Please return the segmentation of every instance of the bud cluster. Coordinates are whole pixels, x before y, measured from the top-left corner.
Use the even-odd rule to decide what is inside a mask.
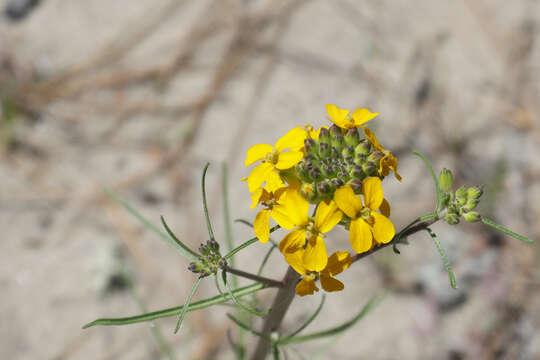
[[[467,188],[463,186],[458,189],[454,192],[451,191],[453,180],[451,172],[447,169],[443,169],[440,174],[439,179],[440,189],[443,193],[443,205],[447,210],[445,221],[451,225],[455,225],[459,223],[461,215],[467,222],[476,222],[481,220],[481,216],[478,212],[473,211],[478,205],[483,192],[482,187],[477,187],[475,186]]]
[[[217,272],[219,268],[223,266],[224,259],[222,257],[219,250],[219,245],[217,241],[213,238],[204,243],[199,246],[199,260],[189,263],[188,270],[194,273],[199,273],[200,277],[204,277],[208,276]]]
[[[345,129],[332,125],[329,129],[321,128],[318,139],[307,138],[304,143],[305,156],[296,166],[296,171],[304,186],[304,194],[310,203],[315,203],[332,198],[336,189],[349,184],[358,195],[361,191],[362,182],[365,178],[378,175],[378,165],[384,154],[380,151],[373,151],[371,144],[365,139],[361,139],[357,128]]]

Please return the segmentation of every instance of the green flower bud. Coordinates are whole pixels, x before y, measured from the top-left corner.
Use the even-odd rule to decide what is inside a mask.
[[[362,180],[360,179],[353,179],[349,184],[355,193],[356,194],[357,194],[361,193],[362,189]]]
[[[441,197],[442,202],[442,206],[444,207],[448,207],[452,201],[452,194],[450,193],[443,193]]]
[[[365,174],[363,169],[362,166],[357,165],[353,165],[355,166],[351,167],[350,176],[354,178],[362,179],[365,178]]]
[[[469,210],[474,210],[477,206],[479,202],[479,200],[477,199],[468,199],[465,204],[465,208],[467,208]]]
[[[460,221],[459,217],[457,214],[453,213],[448,213],[445,217],[445,221],[450,225],[455,225],[459,223]]]
[[[317,184],[316,189],[317,187],[317,190],[320,194],[327,195],[331,194],[335,189],[331,189],[333,188],[331,185],[329,180],[327,179],[325,179],[325,180]]]
[[[318,149],[317,144],[314,139],[308,138],[304,140],[304,149],[307,155],[308,154],[318,154]]]
[[[350,158],[353,159],[355,155],[355,152],[354,147],[349,145],[350,146],[345,146],[342,151],[342,155],[346,160],[348,157],[352,157]]]
[[[364,154],[356,153],[354,158],[353,161],[356,165],[358,165],[362,166],[367,160],[367,156]]]
[[[467,198],[470,199],[478,199],[482,196],[483,192],[483,187],[476,187],[474,186],[467,189]]]
[[[323,175],[321,171],[318,167],[314,167],[309,170],[309,176],[313,179],[319,181],[323,179]]]
[[[330,128],[330,130],[331,138],[330,143],[333,147],[337,148],[338,152],[342,149],[345,144],[344,136],[342,135],[341,130],[340,128],[334,125],[333,124]]]
[[[353,148],[359,144],[360,140],[360,136],[358,132],[357,128],[352,128],[347,130],[344,136],[344,140],[346,145],[348,146],[352,146]]]
[[[362,139],[359,144],[355,147],[355,152],[358,154],[362,154],[366,155],[370,153],[371,147],[370,143],[364,139]]]
[[[468,212],[463,214],[463,216],[467,222],[477,222],[481,220],[481,215],[478,213],[474,211],[470,211]]]
[[[381,159],[383,158],[384,154],[382,151],[374,151],[374,152],[368,155],[367,160],[372,162],[376,164],[379,164]]]
[[[455,195],[456,203],[460,206],[461,206],[465,205],[467,198],[467,189],[463,186],[456,190]]]
[[[319,153],[321,157],[326,158],[330,156],[331,150],[330,144],[326,142],[320,142],[319,145]]]
[[[444,192],[451,190],[453,182],[453,177],[451,171],[445,168],[440,172],[439,179],[440,190]]]
[[[320,129],[319,136],[319,140],[320,142],[324,142],[329,143],[331,138],[329,130],[323,127],[323,128]]]
[[[368,161],[362,165],[362,168],[366,176],[373,176],[377,174],[378,169],[376,164],[370,161]]]

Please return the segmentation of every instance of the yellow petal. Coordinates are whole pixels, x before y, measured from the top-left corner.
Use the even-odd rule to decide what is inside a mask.
[[[370,226],[362,219],[360,218],[352,221],[351,220],[349,238],[351,245],[353,249],[356,253],[362,253],[367,251],[371,249],[373,242],[373,238]]]
[[[271,210],[263,209],[258,212],[255,218],[254,223],[254,232],[257,237],[261,243],[266,243],[269,239],[270,229],[270,225],[269,223]]]
[[[344,289],[344,284],[340,281],[331,277],[323,275],[321,275],[320,278],[321,285],[323,289],[327,292],[331,292],[340,291]]]
[[[252,164],[257,161],[265,158],[266,154],[273,152],[273,148],[271,145],[265,144],[256,144],[248,149],[246,158],[245,162],[245,166],[248,166]]]
[[[383,215],[388,218],[390,217],[391,211],[390,205],[387,200],[383,198],[383,200],[379,209],[382,215]]]
[[[383,157],[380,162],[381,170],[382,170],[384,177],[388,175],[389,170],[392,170],[394,173],[396,178],[400,181],[402,180],[401,176],[397,173],[398,164],[398,160],[397,159],[392,153],[388,152],[388,154]]]
[[[306,240],[306,231],[303,229],[296,229],[287,234],[280,242],[279,247],[280,250],[283,254],[288,253],[292,253],[296,252],[300,250],[304,247]]]
[[[268,173],[266,177],[266,182],[265,189],[270,192],[274,192],[278,190],[280,188],[284,187],[285,185],[281,179],[280,174],[274,169]]]
[[[331,104],[327,104],[326,107],[327,112],[330,118],[336,126],[344,128],[350,123],[347,120],[350,111],[346,109],[342,109],[336,106]]]
[[[252,202],[250,208],[250,209],[254,209],[259,203],[261,200],[264,191],[262,188],[258,188],[253,192],[251,194],[251,198]]]
[[[377,210],[380,207],[383,200],[383,194],[382,183],[379,177],[370,177],[363,180],[362,185],[362,190],[366,207],[367,207],[373,210]]]
[[[339,208],[351,219],[355,219],[358,212],[363,208],[362,203],[360,198],[355,195],[353,190],[349,185],[345,185],[336,190],[334,196],[334,200]]]
[[[296,272],[302,275],[306,274],[307,272],[303,264],[303,255],[304,251],[302,248],[301,250],[291,253],[285,253],[284,256],[286,262],[292,267],[293,267]]]
[[[386,217],[376,212],[372,211],[371,214],[374,219],[374,223],[372,227],[373,235],[377,243],[387,243],[391,241],[395,234],[395,229],[391,221]]]
[[[308,276],[306,277],[305,277],[297,284],[296,289],[296,293],[300,296],[311,295],[315,293],[313,292],[319,291],[319,290],[315,284],[315,280]]]
[[[304,155],[302,152],[298,151],[287,151],[285,152],[281,152],[279,155],[278,160],[275,166],[277,169],[282,170],[288,169],[294,166],[299,163],[302,159]]]
[[[272,165],[268,163],[262,163],[253,169],[248,177],[248,185],[250,192],[253,192],[263,184],[271,173],[275,171]]]
[[[330,231],[341,219],[343,215],[337,206],[335,202],[330,200],[328,203],[324,201],[319,204],[316,211],[315,218],[315,227],[319,232],[324,233]]]
[[[357,127],[369,121],[378,115],[380,114],[376,113],[373,113],[369,110],[365,108],[361,108],[363,109],[356,109],[353,113],[352,117],[353,117],[354,123]]]
[[[364,132],[365,136],[368,140],[373,146],[376,150],[385,151],[385,150],[379,143],[375,135],[369,128],[365,127],[364,130]]]
[[[305,268],[311,271],[321,271],[327,266],[328,258],[326,248],[323,238],[319,236],[314,236],[310,238],[306,247],[303,257],[303,261]]]
[[[308,221],[309,204],[305,198],[300,193],[298,189],[290,188],[280,197],[279,205],[273,207],[276,212],[277,219],[273,214],[272,216],[281,226],[280,221],[283,217],[289,218],[282,223],[291,222],[296,226],[302,226],[307,225]]]
[[[345,251],[337,251],[329,257],[327,267],[320,273],[329,276],[334,276],[340,273],[351,265],[352,259],[349,253]]]
[[[304,141],[307,137],[307,133],[300,125],[290,130],[282,137],[276,142],[275,147],[277,151],[281,152],[287,148],[294,149],[298,149],[304,147]]]

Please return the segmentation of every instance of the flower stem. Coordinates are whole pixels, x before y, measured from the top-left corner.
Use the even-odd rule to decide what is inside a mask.
[[[253,280],[268,285],[268,287],[275,287],[282,288],[286,285],[283,281],[279,281],[272,279],[271,279],[254,274],[250,273],[240,270],[232,268],[228,266],[223,266],[223,270],[234,275],[235,275]]]

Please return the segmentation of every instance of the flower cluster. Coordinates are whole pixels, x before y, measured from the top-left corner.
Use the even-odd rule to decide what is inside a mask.
[[[328,104],[327,110],[332,126],[323,126],[316,130],[310,125],[293,128],[277,141],[275,145],[257,144],[248,149],[245,166],[260,162],[246,178],[252,199],[251,209],[261,205],[254,222],[254,233],[263,244],[269,240],[271,218],[281,227],[289,231],[279,243],[279,248],[287,263],[303,276],[296,288],[297,295],[311,294],[319,290],[315,281],[320,280],[322,288],[329,292],[342,290],[344,285],[333,277],[350,266],[353,257],[346,251],[337,251],[328,256],[324,235],[338,225],[348,230],[351,247],[357,253],[363,253],[378,245],[391,242],[396,232],[390,219],[390,205],[383,196],[382,181],[392,171],[397,179],[402,180],[398,172],[398,162],[395,156],[381,145],[374,133],[364,125],[378,115],[366,109],[347,110]],[[313,215],[309,216],[311,204],[315,207]]]

